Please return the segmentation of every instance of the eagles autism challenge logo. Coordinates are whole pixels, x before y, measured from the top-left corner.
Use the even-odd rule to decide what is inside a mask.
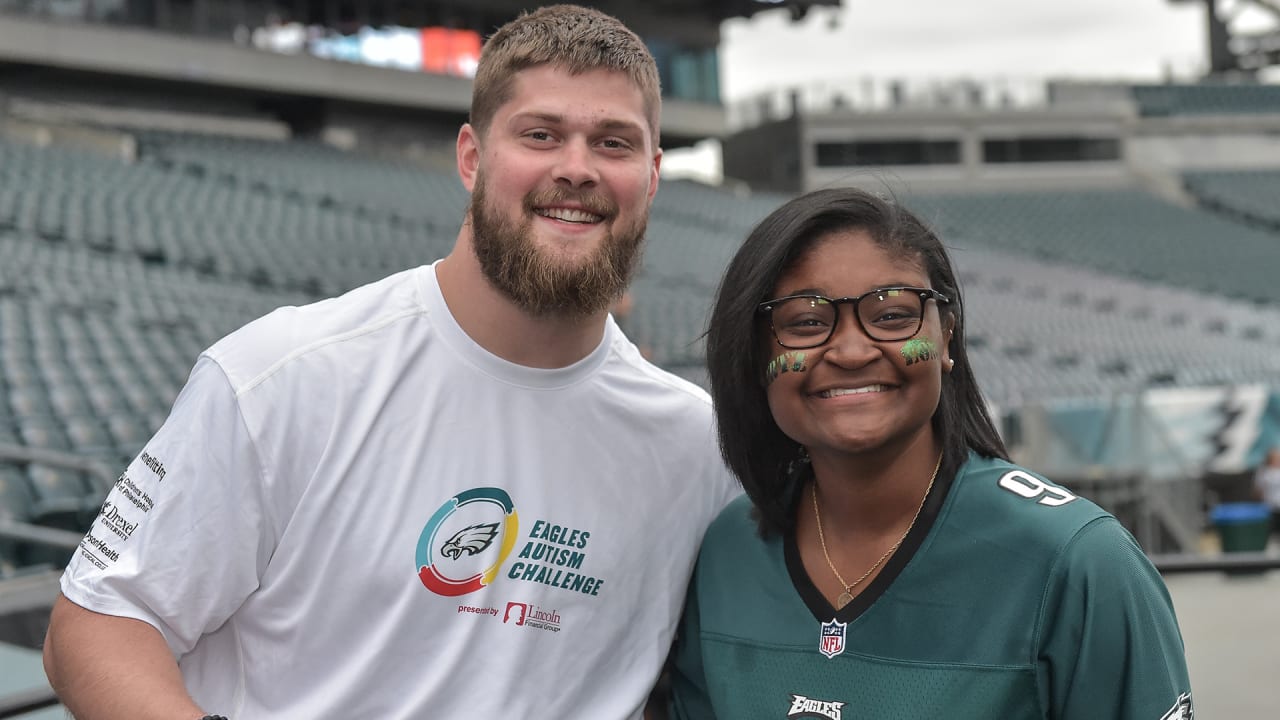
[[[415,555],[420,581],[432,592],[445,596],[459,596],[476,591],[492,583],[515,544],[519,526],[518,515],[508,494],[499,488],[483,487],[465,491],[450,498],[433,514],[420,535]],[[497,555],[489,549],[499,540]]]

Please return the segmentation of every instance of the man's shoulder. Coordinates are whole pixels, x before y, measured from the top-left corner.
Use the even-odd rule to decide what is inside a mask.
[[[261,380],[299,358],[313,353],[340,352],[353,356],[344,345],[407,319],[424,314],[417,276],[422,267],[397,273],[351,290],[341,295],[304,305],[280,307],[225,336],[205,351],[206,355],[220,365],[237,393],[248,389]]]
[[[638,348],[618,329],[612,345],[612,361],[604,375],[605,381],[620,389],[643,395],[652,399],[691,407],[702,413],[710,414],[711,402],[708,392],[697,384],[671,371],[656,365],[642,355]]]

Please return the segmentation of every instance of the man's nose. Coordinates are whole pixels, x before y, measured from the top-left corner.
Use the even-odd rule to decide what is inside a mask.
[[[557,182],[565,183],[574,188],[586,187],[598,182],[598,173],[595,163],[595,158],[587,141],[579,138],[568,139],[558,152],[556,164],[553,170]]]

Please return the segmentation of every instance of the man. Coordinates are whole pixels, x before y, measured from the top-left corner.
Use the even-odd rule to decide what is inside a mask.
[[[44,651],[50,681],[72,713],[82,718],[195,720],[209,713],[235,718],[637,718],[667,654],[698,543],[707,524],[735,491],[717,453],[706,394],[646,363],[607,315],[630,277],[658,181],[659,84],[653,60],[635,35],[608,15],[568,5],[522,15],[487,42],[475,82],[471,120],[458,134],[456,162],[472,202],[452,253],[436,264],[406,271],[316,305],[278,310],[223,339],[202,355],[166,423],[119,480],[65,575]]]

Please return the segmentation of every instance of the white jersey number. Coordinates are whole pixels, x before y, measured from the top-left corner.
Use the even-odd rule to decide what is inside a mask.
[[[999,481],[999,486],[1024,498],[1035,499],[1040,504],[1052,507],[1058,507],[1076,500],[1077,496],[1063,488],[1047,484],[1042,480],[1021,471],[1011,471],[1002,476]]]

